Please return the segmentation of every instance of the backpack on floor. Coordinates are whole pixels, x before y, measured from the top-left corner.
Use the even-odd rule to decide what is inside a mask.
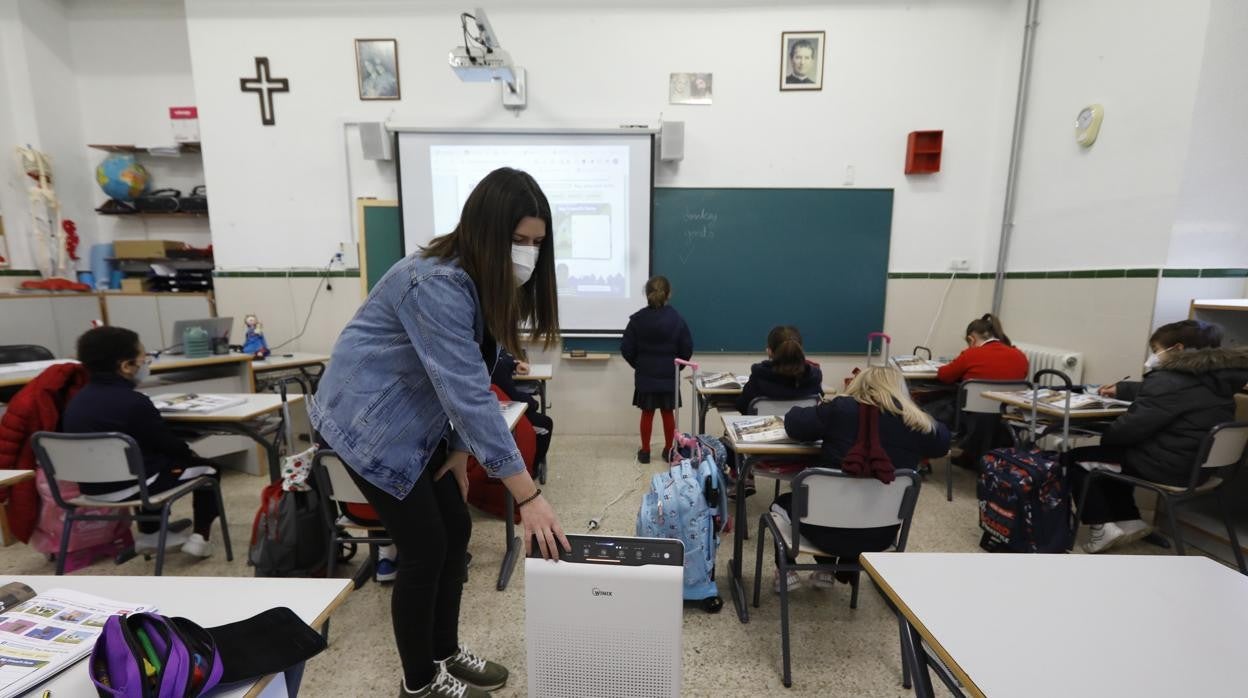
[[[995,552],[1038,553],[1062,553],[1071,549],[1074,533],[1069,489],[1058,452],[1000,447],[982,456],[977,487],[980,515],[980,527],[984,532],[980,546]]]
[[[329,537],[319,494],[315,491],[286,491],[281,481],[266,485],[261,494],[261,504],[254,520],[247,564],[254,566],[256,577],[301,577],[324,576],[327,568],[329,551]]]
[[[684,547],[684,600],[700,600],[708,612],[716,612],[723,606],[714,577],[719,535],[727,522],[727,497],[721,474],[713,453],[692,436],[679,433],[672,455],[673,462],[667,472],[655,474],[652,478],[650,490],[645,494],[637,517],[636,536],[682,540]]]
[[[75,522],[71,530],[65,559],[65,572],[69,573],[90,565],[97,559],[116,556],[124,551],[133,548],[130,518],[117,520],[80,520]],[[58,506],[51,492],[50,484],[40,468],[36,473],[36,488],[39,498],[39,512],[35,528],[29,542],[30,546],[39,552],[54,556],[58,553],[65,523],[66,512]],[[63,482],[59,484],[62,499],[68,501],[80,496],[78,485],[70,482]],[[117,513],[114,508],[101,507],[97,508],[79,508],[79,513],[109,515]]]

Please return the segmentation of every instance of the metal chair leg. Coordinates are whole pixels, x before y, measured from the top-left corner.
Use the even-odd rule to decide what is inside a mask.
[[[74,521],[72,510],[66,510],[66,514],[63,526],[61,540],[56,562],[56,576],[62,576],[65,572],[65,560],[67,553],[71,531]]]
[[[1238,569],[1241,574],[1248,575],[1248,566],[1245,565],[1245,559],[1238,540],[1237,532],[1230,514],[1230,509],[1227,503],[1225,485],[1222,490],[1218,493],[1219,504],[1228,535],[1228,539],[1235,557]]]
[[[792,684],[791,671],[790,633],[789,622],[789,605],[787,583],[787,564],[784,555],[781,555],[778,566],[780,583],[779,589],[781,612],[782,656],[783,664],[783,683],[786,688],[791,688]],[[756,578],[756,591],[758,582]]]
[[[760,519],[757,546],[753,594],[753,606],[757,609],[760,605],[760,588],[762,576],[762,566],[764,542],[765,521],[766,513]]]
[[[910,665],[912,649],[909,646],[909,635],[904,622],[899,613],[897,616],[899,631],[902,668],[903,688],[910,689],[912,686],[910,675]]]
[[[223,545],[225,549],[227,561],[232,561],[233,557],[232,548],[224,504],[219,481],[214,479],[210,480],[217,503],[218,513],[218,519],[222,533]]]
[[[859,590],[860,576],[860,572],[854,570],[851,585],[851,598],[850,609],[857,609],[857,603]]]
[[[165,553],[165,546],[168,533],[170,510],[172,502],[168,501],[162,506],[160,517],[160,526],[157,544],[155,572],[155,576],[162,576]]]
[[[1167,517],[1168,525],[1174,546],[1175,554],[1181,556],[1185,555],[1185,548],[1182,539],[1181,531],[1179,529],[1173,503],[1169,497],[1164,497],[1165,507]]]
[[[947,496],[947,501],[952,502],[953,484],[953,464],[950,456],[946,456],[946,474]]]

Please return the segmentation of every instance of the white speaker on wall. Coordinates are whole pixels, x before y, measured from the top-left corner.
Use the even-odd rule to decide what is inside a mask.
[[[659,141],[659,160],[666,162],[674,162],[683,160],[684,154],[684,145],[685,123],[681,121],[663,121],[661,126]]]
[[[367,122],[358,124],[362,151],[365,159],[374,160],[391,160],[393,156],[393,141],[391,135],[387,130],[383,122]]]

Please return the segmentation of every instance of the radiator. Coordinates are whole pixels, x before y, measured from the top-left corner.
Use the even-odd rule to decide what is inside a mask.
[[[1058,370],[1066,374],[1074,384],[1083,384],[1084,357],[1082,352],[1035,345],[1023,342],[1015,345],[1025,353],[1029,361],[1032,376],[1039,370],[1046,369]]]

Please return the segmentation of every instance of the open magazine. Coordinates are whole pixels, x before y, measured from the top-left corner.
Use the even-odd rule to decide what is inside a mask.
[[[90,653],[108,617],[112,615],[155,610],[152,606],[110,600],[70,590],[54,589],[38,594],[24,584],[13,582],[0,587],[0,698],[10,698],[24,694]]]
[[[922,357],[911,355],[896,356],[892,360],[896,366],[903,374],[910,373],[923,373],[934,372],[940,369],[943,364]]]
[[[748,376],[739,376],[725,372],[714,372],[699,375],[699,386],[704,389],[729,388],[742,388],[748,380]]]
[[[1087,393],[1078,393],[1070,392],[1070,409],[1075,410],[1106,409],[1121,408],[1129,406],[1129,402]],[[1040,388],[1033,391],[1023,391],[1019,394],[1027,401],[1032,401],[1034,392],[1037,403],[1044,403],[1061,408],[1065,407],[1068,391],[1045,388]]]
[[[775,416],[760,416],[750,418],[734,420],[731,425],[735,439],[738,443],[765,443],[787,441],[788,437],[785,429],[783,417]]]
[[[153,403],[159,411],[170,413],[210,413],[245,403],[246,399],[241,396],[230,396],[189,393],[185,394],[170,394],[153,396]]]

